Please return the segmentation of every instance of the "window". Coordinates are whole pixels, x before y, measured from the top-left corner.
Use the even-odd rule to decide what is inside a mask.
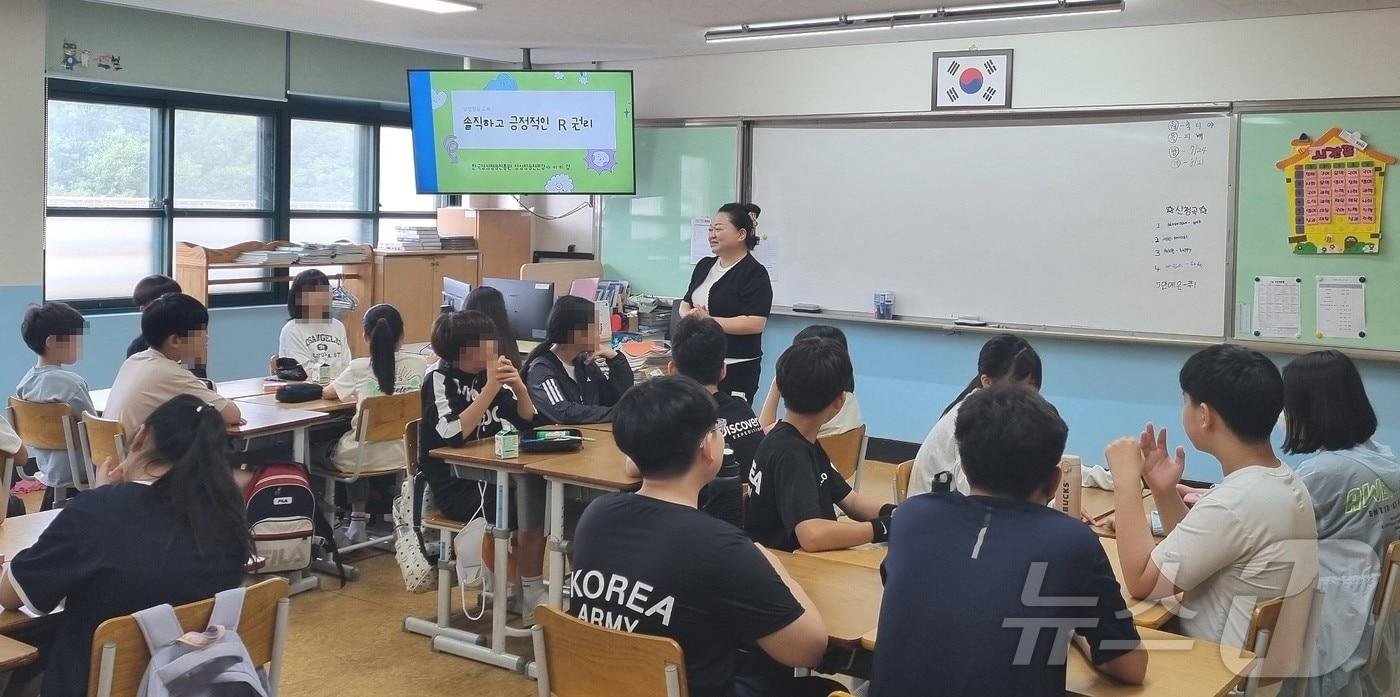
[[[150,107],[51,100],[49,114],[46,250],[45,278],[46,296],[77,300],[129,296],[135,281],[159,268],[160,205],[158,191],[159,111]]]
[[[270,241],[275,239],[273,152],[275,129],[273,117],[258,115],[177,109],[174,113],[174,209],[173,240],[217,248],[226,247],[248,241]],[[270,292],[269,283],[225,283],[231,280],[270,276],[270,271],[241,269],[210,271],[210,294]]]
[[[50,79],[45,297],[73,302],[82,309],[131,309],[130,293],[137,280],[152,273],[171,273],[179,241],[217,248],[252,240],[375,243],[378,238],[392,239],[399,225],[433,225],[441,197],[417,194],[408,113],[360,104],[332,104],[316,101],[282,103],[111,86],[100,87]],[[211,272],[211,305],[280,303],[286,299],[286,270],[226,269]]]

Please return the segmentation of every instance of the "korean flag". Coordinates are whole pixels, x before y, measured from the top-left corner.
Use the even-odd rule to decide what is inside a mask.
[[[935,60],[935,74],[934,109],[995,108],[1006,108],[1010,106],[1010,52],[996,52],[979,54],[939,54]]]

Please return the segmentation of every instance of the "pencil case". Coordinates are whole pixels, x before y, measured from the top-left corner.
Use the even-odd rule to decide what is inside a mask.
[[[583,432],[577,429],[555,429],[538,429],[522,434],[520,445],[520,452],[527,453],[567,452],[578,450],[582,448],[584,441]]]

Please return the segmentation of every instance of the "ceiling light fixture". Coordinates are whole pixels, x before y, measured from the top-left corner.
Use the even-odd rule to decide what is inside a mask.
[[[371,0],[375,2],[439,14],[443,14],[476,11],[481,8],[477,4],[455,0]]]
[[[712,43],[762,39],[802,37],[844,32],[865,31],[986,21],[1041,18],[1119,12],[1124,10],[1125,0],[1025,0],[1017,2],[1002,2],[909,11],[857,14],[812,19],[754,23],[712,28],[705,33],[705,42]]]

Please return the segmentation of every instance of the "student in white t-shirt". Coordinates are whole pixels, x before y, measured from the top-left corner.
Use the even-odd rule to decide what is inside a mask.
[[[1264,666],[1265,676],[1289,676],[1298,668],[1318,566],[1317,529],[1311,497],[1301,478],[1276,457],[1270,438],[1284,404],[1284,385],[1278,369],[1266,356],[1247,348],[1222,344],[1202,350],[1188,360],[1178,376],[1183,393],[1182,426],[1194,447],[1218,459],[1224,479],[1188,510],[1176,488],[1184,472],[1184,447],[1169,452],[1166,430],[1156,431],[1150,423],[1139,438],[1122,438],[1108,446],[1106,456],[1116,482],[1144,481],[1152,491],[1167,538],[1155,547],[1137,487],[1118,487],[1115,494],[1117,539],[1124,586],[1137,599],[1161,599],[1182,592],[1181,606],[1175,610],[1180,633],[1229,646],[1243,647],[1254,606],[1281,597],[1286,599]]]
[[[310,380],[324,382],[341,373],[349,363],[352,356],[345,328],[341,321],[331,318],[331,290],[328,278],[320,270],[310,269],[297,274],[290,286],[288,301],[289,320],[282,328],[279,338],[278,357],[295,359],[306,372]]]
[[[939,472],[951,473],[953,490],[967,495],[970,491],[970,486],[962,468],[958,445],[954,436],[954,429],[960,406],[967,397],[979,389],[1005,382],[1020,383],[1039,390],[1042,383],[1042,364],[1038,353],[1022,338],[1009,334],[998,334],[984,344],[979,353],[977,374],[960,394],[947,406],[916,454],[908,488],[908,497],[932,491],[934,478]]]
[[[855,388],[853,369],[844,387],[845,401],[840,411],[822,426],[818,434],[818,438],[839,435],[860,427],[865,423],[856,397],[853,393]],[[778,408],[781,395],[775,379],[770,385],[759,418],[765,433],[771,430],[779,421]],[[848,342],[844,333],[839,328],[828,325],[811,325],[798,333],[793,339],[793,343],[807,339],[826,338],[834,340],[849,352]]]
[[[356,434],[361,416],[360,407],[367,398],[380,395],[411,393],[421,389],[427,366],[425,359],[419,355],[401,352],[405,325],[399,311],[391,305],[379,304],[366,311],[363,322],[366,338],[370,346],[370,356],[353,359],[339,376],[323,390],[323,398],[333,400],[355,401],[357,406],[350,430],[341,437],[331,458],[331,466],[343,472],[354,472],[358,462],[361,474],[402,469],[406,463],[403,440],[371,443],[360,446]],[[352,544],[366,539],[368,480],[361,479],[350,485],[351,518],[345,535]]]

